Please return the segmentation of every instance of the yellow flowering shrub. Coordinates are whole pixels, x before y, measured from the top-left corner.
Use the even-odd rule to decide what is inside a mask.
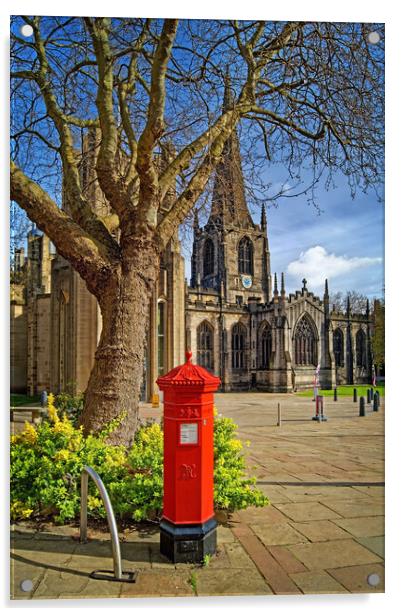
[[[110,495],[116,516],[138,520],[159,517],[162,511],[163,489],[163,432],[159,423],[152,423],[137,430],[132,448],[107,444],[107,436],[117,427],[123,416],[111,422],[97,434],[83,435],[82,427],[76,427],[64,413],[62,418],[54,403],[54,396],[48,395],[49,418],[37,426],[26,424],[22,433],[11,437],[11,514],[13,519],[25,519],[39,515],[51,515],[56,522],[64,522],[78,517],[80,506],[80,479],[82,470],[85,465],[91,466],[101,477]],[[267,497],[253,487],[256,480],[246,477],[242,444],[235,434],[236,426],[231,420],[217,416],[214,421],[215,485],[215,508],[236,509],[254,505],[261,506],[268,503]],[[88,516],[105,519],[106,515],[99,494],[93,482],[89,480]]]

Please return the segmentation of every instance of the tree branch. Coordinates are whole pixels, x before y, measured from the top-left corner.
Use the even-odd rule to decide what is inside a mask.
[[[115,262],[112,255],[108,253],[102,243],[97,242],[63,211],[59,209],[55,203],[41,187],[25,175],[12,160],[10,166],[10,199],[16,201],[21,208],[25,210],[30,219],[52,240],[60,254],[69,261],[87,283],[91,291],[96,294],[98,289],[105,277],[109,275]]]
[[[111,206],[118,215],[123,225],[123,220],[133,212],[133,208],[127,193],[126,186],[115,164],[118,147],[118,134],[113,105],[113,87],[114,83],[113,68],[113,60],[111,52],[109,39],[110,19],[106,18],[97,18],[93,20],[85,17],[85,22],[91,36],[97,61],[99,80],[96,103],[98,109],[102,138],[97,159],[96,167],[99,184]]]
[[[155,227],[157,223],[157,206],[155,200],[158,190],[158,178],[153,159],[154,146],[163,133],[164,127],[164,114],[166,93],[165,88],[165,81],[167,68],[178,25],[178,20],[165,19],[154,57],[151,74],[150,99],[148,109],[147,122],[139,140],[136,166],[140,180],[140,191],[139,200],[143,206],[145,218],[148,224]]]

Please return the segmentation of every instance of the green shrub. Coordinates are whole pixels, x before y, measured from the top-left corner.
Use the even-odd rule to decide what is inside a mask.
[[[34,427],[27,423],[23,432],[11,438],[11,514],[13,519],[20,519],[43,516],[60,523],[77,518],[80,506],[80,477],[83,466],[88,465],[98,472],[110,494],[116,516],[122,519],[142,520],[159,518],[162,511],[163,487],[163,431],[158,423],[142,426],[136,433],[133,446],[128,450],[124,447],[107,444],[107,436],[118,426],[119,420],[111,422],[101,433],[84,436],[81,428],[75,427],[66,414],[60,419],[52,395],[49,395],[48,413],[49,419]],[[246,477],[244,456],[241,442],[235,438],[236,425],[229,419],[215,417],[215,444],[215,508],[231,511],[253,505],[262,506],[268,503],[268,499],[254,487],[255,479]],[[95,485],[90,480],[88,496],[88,517],[103,519],[106,515]]]
[[[60,414],[66,413],[68,418],[71,420],[74,425],[77,425],[77,420],[83,409],[84,403],[84,395],[81,391],[75,395],[64,393],[58,394],[55,398],[55,405],[58,410]]]
[[[214,503],[215,509],[224,509],[231,511],[245,508],[251,505],[256,506],[264,506],[269,502],[262,492],[254,488],[256,481],[255,477],[250,478],[246,476],[245,470],[246,466],[242,442],[236,438],[237,426],[232,419],[216,416],[214,424]]]

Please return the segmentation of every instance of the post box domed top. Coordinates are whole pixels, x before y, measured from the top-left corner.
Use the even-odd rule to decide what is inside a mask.
[[[161,390],[173,386],[201,386],[210,388],[215,391],[220,384],[220,379],[209,372],[201,366],[195,365],[191,363],[192,352],[187,350],[186,355],[187,361],[183,364],[174,368],[165,375],[158,378],[156,382]]]

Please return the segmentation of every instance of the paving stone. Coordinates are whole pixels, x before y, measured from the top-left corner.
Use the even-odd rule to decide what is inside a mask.
[[[294,556],[288,549],[282,546],[271,546],[267,549],[274,558],[287,573],[296,573],[306,571],[305,566],[297,559]]]
[[[250,507],[244,510],[240,510],[238,513],[238,516],[241,521],[247,524],[253,523],[264,524],[269,524],[273,525],[287,522],[286,521],[286,517],[273,505],[269,505],[265,507]]]
[[[295,521],[303,521],[339,518],[341,516],[319,503],[300,502],[302,503],[280,504],[276,505],[278,509],[292,520]]]
[[[309,570],[319,570],[351,565],[367,564],[381,561],[379,556],[374,554],[354,540],[349,540],[340,540],[290,546],[288,548]]]
[[[15,536],[22,535],[20,534],[27,536],[32,537],[38,533],[37,528],[29,526],[23,523],[13,523],[10,525],[11,537],[12,538]]]
[[[161,596],[190,596],[194,594],[188,581],[189,575],[185,572],[180,572],[176,571],[172,572],[149,570],[140,572],[136,582],[132,584],[126,583],[122,583],[120,597],[138,597]],[[215,570],[211,573],[216,575]]]
[[[335,524],[344,529],[352,535],[356,537],[369,537],[380,536],[384,534],[384,516],[375,516],[371,517],[365,517],[336,520]]]
[[[233,531],[257,567],[260,572],[274,592],[278,594],[292,594],[300,592],[296,586],[289,577],[286,572],[272,556],[262,543],[247,526],[237,528]]]
[[[218,545],[216,549],[216,553],[210,557],[207,565],[200,565],[213,569],[229,569],[231,566],[230,560],[228,556],[224,545]]]
[[[87,585],[89,579],[88,575],[81,572],[74,575],[73,572],[69,573],[51,570],[47,570],[45,575],[36,589],[34,595],[35,599],[57,599],[61,593],[67,589],[69,594],[74,595],[80,595]]]
[[[174,564],[165,556],[160,553],[160,548],[158,544],[150,544],[149,559],[150,557],[150,565],[152,569],[164,569],[172,571],[175,569]]]
[[[337,581],[327,573],[323,571],[315,571],[309,572],[302,572],[289,575],[305,595],[306,594],[338,593],[344,593],[348,591]]]
[[[384,505],[379,502],[371,500],[345,501],[337,501],[329,499],[322,499],[321,502],[337,514],[340,516],[331,515],[327,517],[331,519],[341,516],[344,518],[354,518],[374,516],[380,516],[384,514]]]
[[[362,494],[370,497],[375,499],[378,498],[384,499],[385,495],[385,487],[383,486],[355,486],[355,490],[362,493]]]
[[[385,553],[385,540],[384,536],[379,537],[357,537],[357,541],[379,556],[384,559]]]
[[[262,542],[265,546],[276,545],[286,545],[307,542],[307,539],[293,528],[288,522],[283,524],[277,524],[273,525],[267,524],[251,524],[250,526],[256,535]]]
[[[40,567],[33,561],[26,561],[20,554],[15,554],[11,556],[10,563],[10,599],[30,599],[46,572],[45,567]],[[24,580],[28,580],[32,582],[33,586],[31,591],[27,592],[22,590],[21,584]]]
[[[34,536],[30,537],[24,536],[14,536],[11,541],[11,550],[34,552],[46,552],[50,554],[56,554],[57,558],[61,558],[74,552],[78,544],[70,539],[66,538],[60,541],[56,539],[49,540],[48,538],[41,540],[40,536]]]
[[[271,504],[291,502],[289,498],[284,494],[284,488],[277,488],[276,486],[266,485],[257,484],[257,488],[266,495],[269,499]]]
[[[111,541],[92,540],[85,543],[75,542],[75,548],[74,553],[75,555],[103,557],[109,556],[111,557],[112,552]]]
[[[371,593],[384,592],[385,577],[383,565],[377,563],[370,565],[362,565],[332,569],[328,569],[328,573],[341,583],[345,588],[351,592],[364,592]],[[367,579],[370,574],[377,574],[381,580],[377,586],[373,586],[369,585]]]
[[[237,569],[239,568],[244,569],[255,569],[255,564],[242,546],[242,545],[236,542],[224,546],[227,557],[229,562],[229,567]]]
[[[151,566],[151,547],[153,550],[154,544],[150,543],[147,544],[143,543],[126,543],[121,545],[121,557],[124,562],[130,568],[141,568],[139,569],[148,568]],[[157,543],[157,549],[159,552],[159,546]]]
[[[301,533],[312,542],[317,542],[340,539],[350,538],[350,535],[344,530],[340,528],[333,522],[329,520],[315,520],[317,521],[305,522],[291,522],[291,526]]]
[[[230,543],[235,541],[235,537],[233,535],[232,531],[227,527],[219,525],[217,528],[217,544],[218,546],[222,544]]]
[[[219,595],[258,595],[273,594],[267,583],[255,568],[249,569],[210,570],[206,568],[196,572],[196,582],[197,592],[198,596]]]

